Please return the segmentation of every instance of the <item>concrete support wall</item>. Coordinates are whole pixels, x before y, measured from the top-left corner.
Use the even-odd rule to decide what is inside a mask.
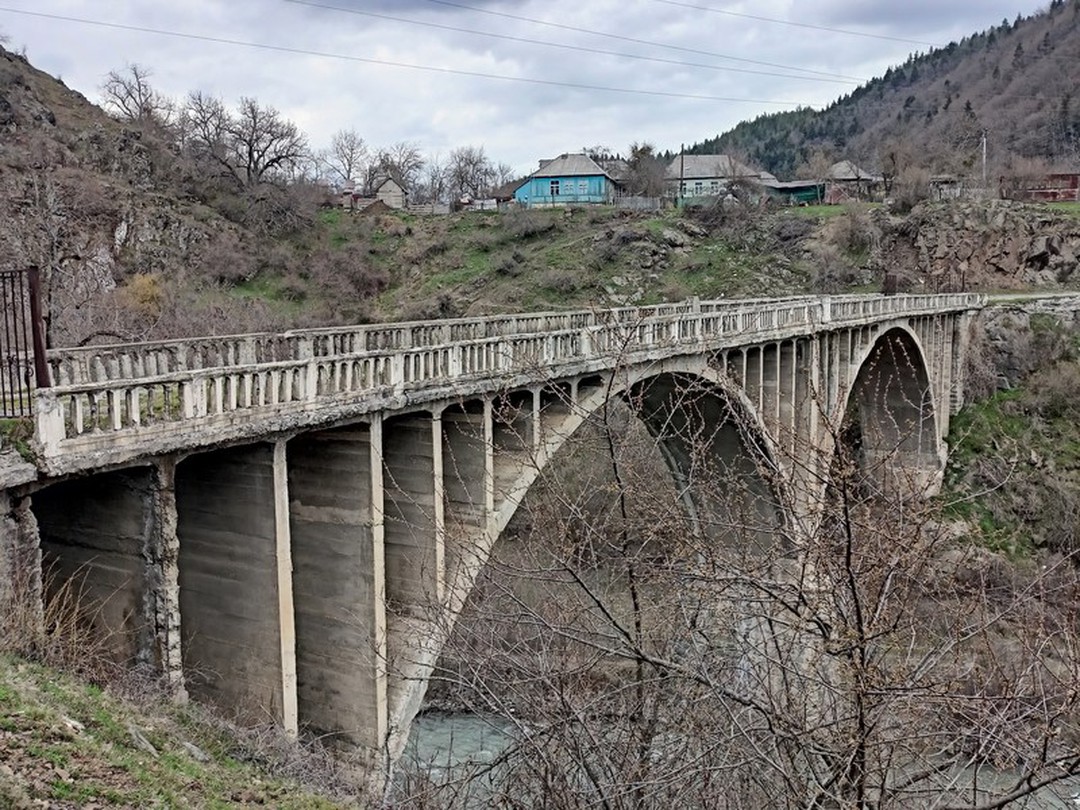
[[[309,434],[293,439],[288,446],[290,521],[294,570],[293,583],[297,638],[298,713],[301,727],[327,740],[378,751],[385,742],[387,728],[386,621],[382,573],[382,511],[372,507],[382,497],[381,458],[378,445],[379,434],[363,424],[348,428]]]
[[[290,732],[297,729],[294,642],[292,635],[292,602],[287,493],[284,446],[279,443],[235,448],[192,456],[177,467],[176,488],[178,514],[180,603],[186,680],[191,696],[211,702],[247,723],[277,722]]]
[[[154,646],[154,629],[150,616],[144,552],[155,530],[150,468],[137,468],[58,483],[34,493],[33,507],[39,522],[43,565],[47,592],[73,605],[111,655],[118,663],[149,663],[149,652]]]
[[[444,511],[446,531],[446,555],[449,581],[453,583],[461,569],[462,561],[472,556],[472,545],[485,534],[493,505],[489,500],[488,476],[491,463],[483,403],[476,402],[466,406],[447,409],[442,412]]]
[[[425,416],[409,416],[385,422],[383,439],[384,535],[387,598],[390,609],[398,613],[420,615],[440,604],[445,575],[444,539],[441,518],[443,492],[436,492],[437,475],[435,471],[436,455],[441,455],[441,420]]]
[[[7,643],[22,648],[33,644],[43,631],[41,557],[37,520],[31,509],[31,498],[0,489],[0,632]]]

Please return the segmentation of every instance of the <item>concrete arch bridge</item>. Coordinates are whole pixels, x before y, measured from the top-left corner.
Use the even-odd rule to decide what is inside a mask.
[[[839,428],[856,413],[864,464],[877,481],[932,487],[942,471],[949,417],[962,403],[964,358],[972,318],[985,302],[977,295],[849,296],[713,302],[300,331],[52,351],[48,357],[53,385],[34,392],[36,462],[7,470],[0,481],[0,582],[7,582],[5,598],[41,605],[41,566],[54,572],[54,585],[78,576],[118,659],[149,664],[184,692],[255,722],[272,718],[290,732],[308,729],[369,753],[374,760],[399,754],[445,637],[497,538],[542,470],[609,398],[621,396],[647,425],[663,451],[677,492],[705,536],[729,533],[735,517],[702,483],[722,469],[746,480],[761,526],[812,528]]]

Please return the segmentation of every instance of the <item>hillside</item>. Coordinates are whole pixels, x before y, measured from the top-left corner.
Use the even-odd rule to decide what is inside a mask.
[[[1080,227],[1069,208],[924,206],[904,217],[881,209],[776,209],[752,200],[745,204],[639,214],[607,207],[534,211],[468,212],[429,217],[389,211],[365,215],[328,207],[324,190],[302,180],[247,183],[191,151],[171,126],[154,120],[120,122],[16,54],[0,51],[0,269],[40,266],[47,277],[48,336],[53,345],[125,341],[386,320],[465,316],[512,311],[643,304],[683,298],[880,290],[891,272],[911,290],[996,289],[1071,284],[1080,251]]]
[[[196,706],[178,706],[156,696],[148,683],[140,699],[124,698],[113,688],[104,689],[42,665],[0,652],[0,808],[19,810],[42,807],[55,808],[212,808],[265,806],[314,809],[353,806],[354,788],[347,787],[340,771],[327,757],[301,753],[300,748],[272,730],[242,733]]]
[[[779,176],[791,176],[817,149],[836,159],[849,158],[877,171],[888,171],[890,162],[920,162],[933,171],[963,173],[981,169],[981,139],[986,132],[991,179],[1015,169],[1010,156],[1043,159],[1061,168],[1080,169],[1080,101],[1076,97],[1074,67],[1080,57],[1080,0],[1053,0],[1042,13],[1008,22],[923,54],[916,54],[821,111],[803,110],[765,115],[691,147],[695,153],[736,153]]]

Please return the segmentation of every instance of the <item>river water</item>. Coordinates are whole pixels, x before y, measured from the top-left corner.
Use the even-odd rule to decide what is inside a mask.
[[[454,807],[482,807],[487,776],[481,776],[471,792],[472,800],[462,801],[462,782],[476,777],[513,742],[513,725],[492,716],[462,713],[429,712],[416,717],[401,765],[402,772],[424,774],[428,783],[443,783],[454,786]],[[1075,778],[1008,806],[1025,810],[1078,810],[1080,804],[1080,779]],[[985,788],[1008,788],[1015,784],[1015,775],[985,767],[979,771],[979,784]],[[968,781],[969,775],[957,781]]]

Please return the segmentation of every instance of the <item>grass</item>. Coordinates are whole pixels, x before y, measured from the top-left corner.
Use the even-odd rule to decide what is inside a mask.
[[[28,417],[21,418],[6,418],[0,419],[0,447],[11,445],[24,461],[34,464],[36,457],[31,443],[34,433],[34,427],[33,420]]]
[[[1050,202],[1042,204],[1049,210],[1062,213],[1076,217],[1080,217],[1080,202]]]
[[[27,660],[5,654],[0,656],[0,759],[8,769],[0,773],[0,806],[30,806],[35,803],[68,802],[80,804],[95,802],[134,807],[193,807],[224,808],[256,804],[287,808],[333,808],[346,806],[290,780],[271,776],[239,758],[245,746],[199,713],[197,708],[164,702],[135,705],[103,690]],[[129,728],[136,727],[158,751],[156,756],[136,746]],[[183,744],[194,744],[210,758],[200,763]]]

